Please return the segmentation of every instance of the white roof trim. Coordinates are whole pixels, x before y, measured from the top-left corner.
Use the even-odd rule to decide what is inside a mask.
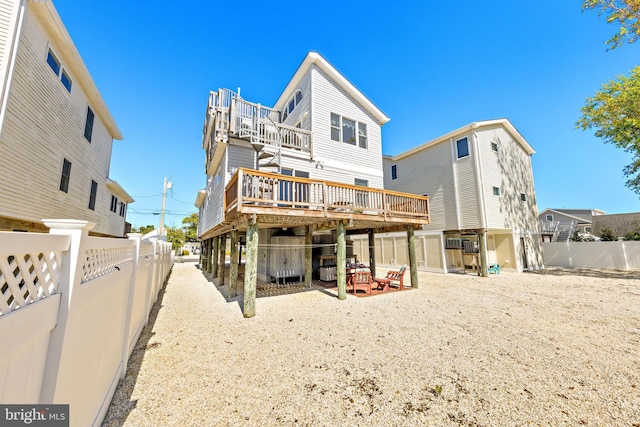
[[[525,150],[530,155],[534,154],[535,151],[507,118],[473,122],[446,134],[431,140],[425,143],[407,151],[393,156],[386,155],[382,156],[389,159],[392,161],[396,161],[414,154],[442,142],[448,141],[450,138],[467,133],[478,128],[499,125],[505,128]]]
[[[115,195],[119,197],[127,204],[135,202],[134,200],[116,181],[106,178],[106,184],[107,188]]]
[[[63,66],[70,70],[74,83],[81,87],[88,99],[90,105],[106,127],[113,139],[122,140],[122,135],[98,89],[53,4],[50,0],[28,0],[29,8],[34,14],[47,33],[57,53],[62,58]]]
[[[311,68],[314,64],[331,78],[344,90],[360,104],[377,120],[380,125],[387,123],[390,119],[361,92],[317,52],[309,52],[291,79],[273,107],[281,111],[285,104],[293,93],[298,87],[302,79]]]

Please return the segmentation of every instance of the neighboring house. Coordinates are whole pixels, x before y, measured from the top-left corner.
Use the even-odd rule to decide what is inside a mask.
[[[231,237],[233,250],[241,239],[247,246],[246,262],[250,270],[253,262],[257,263],[255,275],[260,279],[276,281],[304,277],[308,282],[324,268],[343,264],[346,256],[354,261],[354,254],[346,253],[345,233],[387,229],[408,230],[428,222],[428,198],[409,194],[387,194],[383,188],[381,127],[390,119],[319,54],[309,52],[272,108],[245,100],[237,93],[224,88],[210,93],[203,133],[207,186],[197,195],[196,204],[199,209],[198,237],[204,242],[203,267],[212,271],[218,268],[210,262],[214,247],[222,247],[228,233]],[[338,287],[343,286],[342,268],[338,268]],[[245,272],[245,287],[251,284]]]
[[[538,222],[531,159],[534,150],[507,119],[471,123],[403,153],[393,156],[384,156],[385,188],[407,191],[429,197],[431,222],[415,233],[420,254],[418,261],[426,271],[455,272],[468,268],[477,269],[484,257],[488,265],[499,264],[501,268],[516,271],[543,268],[540,233]],[[396,236],[379,236],[377,257],[387,263],[394,254],[384,254],[394,247],[384,240]],[[394,259],[395,264],[405,263]]]
[[[576,231],[582,234],[592,234],[592,222],[594,217],[604,214],[604,211],[595,209],[544,209],[538,216],[540,223],[543,241],[554,241],[565,242],[570,240]]]
[[[118,183],[108,178],[113,140],[123,138],[106,105],[54,7],[50,0],[9,0],[0,3],[0,153],[2,164],[0,171],[0,230],[47,231],[41,219],[53,218],[87,220],[96,224],[90,234],[120,237],[124,235],[127,205],[134,200]]]
[[[599,215],[593,216],[592,220],[591,233],[595,236],[600,236],[605,229],[611,230],[616,237],[623,237],[629,233],[633,232],[640,229],[640,212],[634,212],[636,213],[613,214]]]

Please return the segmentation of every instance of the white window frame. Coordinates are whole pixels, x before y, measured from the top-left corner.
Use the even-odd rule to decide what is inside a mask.
[[[357,147],[365,149],[368,149],[368,130],[367,123],[331,112],[330,114],[330,128],[331,132],[330,139],[333,141],[340,142]],[[354,124],[353,133],[353,142],[345,141],[345,133],[343,130],[345,120]],[[337,126],[334,126],[331,120],[333,116],[337,117]],[[336,131],[338,138],[334,138],[333,132]],[[361,126],[365,133],[360,134]]]

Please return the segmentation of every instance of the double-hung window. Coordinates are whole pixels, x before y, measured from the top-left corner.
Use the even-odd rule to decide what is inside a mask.
[[[70,180],[71,162],[69,161],[65,158],[63,161],[62,171],[61,174],[59,190],[68,193],[69,183]]]
[[[93,180],[92,179],[91,184],[88,209],[95,210],[96,199],[97,195],[97,182]]]
[[[111,206],[110,210],[115,213],[116,213],[118,204],[118,200],[116,196],[112,195],[111,202]]]
[[[94,120],[94,114],[90,107],[87,107],[86,119],[85,124],[84,132],[84,136],[87,141],[91,142]]]
[[[331,139],[335,141],[340,141],[341,139],[341,133],[340,116],[336,114],[332,113],[331,114]]]

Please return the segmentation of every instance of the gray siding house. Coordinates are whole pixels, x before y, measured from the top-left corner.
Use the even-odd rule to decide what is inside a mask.
[[[402,230],[411,235],[413,229],[429,222],[428,197],[385,190],[382,158],[381,127],[390,119],[318,53],[309,52],[272,107],[242,98],[239,90],[220,89],[210,92],[205,114],[202,145],[205,152],[206,187],[197,194],[196,203],[200,217],[198,235],[203,242],[202,262],[204,269],[217,276],[219,283],[224,281],[224,249],[229,236],[232,258],[236,257],[239,242],[247,247],[245,270],[245,316],[253,316],[256,280],[269,281],[303,280],[310,284],[312,277],[322,276],[326,269],[333,268],[337,276],[339,296],[343,296],[346,263],[357,261],[346,236],[356,233],[370,233],[392,230]],[[235,295],[237,272],[232,259],[230,275],[230,295]],[[375,272],[374,252],[359,255],[361,260],[368,261]],[[416,265],[412,265],[412,273],[417,274]]]
[[[0,170],[0,230],[47,231],[41,219],[56,218],[87,220],[96,224],[90,234],[120,237],[124,236],[127,205],[134,200],[117,182],[109,178],[109,171],[113,139],[123,139],[117,126],[51,1],[9,0],[0,2],[0,154],[3,166]]]
[[[418,264],[426,271],[455,272],[467,269],[477,270],[483,257],[489,266],[497,264],[503,269],[519,272],[543,267],[538,219],[531,160],[534,150],[506,118],[471,123],[396,156],[383,156],[386,189],[398,189],[430,197],[431,221],[416,233],[420,255]],[[378,258],[387,263],[403,264],[405,254],[384,253],[384,238],[399,238],[391,234],[377,236],[380,241]]]

